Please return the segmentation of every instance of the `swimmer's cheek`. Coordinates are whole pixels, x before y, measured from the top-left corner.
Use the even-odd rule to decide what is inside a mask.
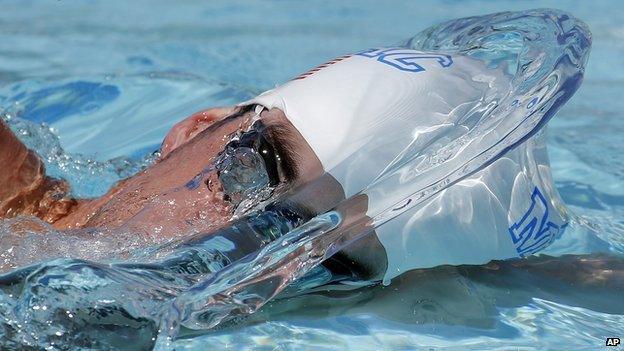
[[[191,140],[200,133],[212,125],[213,123],[222,119],[233,113],[235,107],[219,107],[200,111],[181,121],[174,125],[165,138],[161,147],[161,159],[163,159],[174,150]]]

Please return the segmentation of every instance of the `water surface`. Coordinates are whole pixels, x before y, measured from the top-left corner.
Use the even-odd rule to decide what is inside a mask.
[[[618,1],[592,2],[509,2],[455,1],[382,4],[374,1],[301,3],[286,1],[269,1],[250,4],[230,1],[188,2],[171,7],[170,2],[136,2],[90,1],[62,2],[4,1],[0,13],[0,109],[27,121],[46,124],[41,133],[53,132],[41,149],[50,150],[56,135],[64,156],[48,155],[51,174],[73,177],[76,195],[99,196],[112,184],[146,164],[169,128],[180,119],[201,108],[231,104],[244,100],[309,68],[344,53],[399,42],[435,23],[464,16],[548,6],[561,8],[586,21],[593,33],[592,53],[582,88],[549,124],[548,145],[555,183],[562,197],[577,217],[560,245],[571,253],[597,253],[609,261],[605,269],[622,267],[619,256],[624,253],[624,141],[624,101],[624,70],[620,62],[624,54],[623,6]],[[624,308],[621,297],[624,287],[622,277],[586,287],[546,273],[505,264],[484,268],[447,267],[408,273],[390,285],[309,294],[275,301],[243,325],[203,335],[190,334],[174,343],[175,350],[200,350],[211,344],[217,349],[311,349],[316,350],[511,349],[598,349],[607,337],[624,335]],[[142,299],[144,291],[135,291],[125,308],[143,308],[132,304],[132,298]],[[43,307],[30,301],[25,307],[40,306],[28,313],[42,313]],[[77,312],[68,307],[57,312],[74,316]],[[168,291],[159,290],[156,297],[166,299]],[[95,330],[105,336],[115,330]],[[87,268],[76,262],[75,271]],[[32,321],[46,321],[43,314]],[[176,282],[180,287],[191,282]]]

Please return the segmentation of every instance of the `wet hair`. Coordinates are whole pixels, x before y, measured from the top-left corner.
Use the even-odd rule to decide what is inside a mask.
[[[265,126],[265,133],[267,133],[276,153],[282,158],[282,169],[284,176],[288,182],[294,181],[300,175],[296,165],[302,161],[297,153],[294,152],[290,146],[296,142],[292,136],[292,132],[282,126],[277,124]]]

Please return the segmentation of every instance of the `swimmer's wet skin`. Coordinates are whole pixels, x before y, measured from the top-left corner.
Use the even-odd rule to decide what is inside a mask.
[[[368,50],[340,57],[238,106],[203,111],[178,124],[165,139],[162,159],[148,169],[119,183],[102,198],[78,201],[68,197],[63,183],[44,177],[41,162],[19,143],[5,126],[4,167],[32,169],[39,182],[34,191],[7,174],[1,179],[12,192],[0,193],[5,217],[34,213],[61,230],[80,228],[121,228],[154,241],[164,237],[200,235],[219,229],[246,215],[269,209],[285,218],[285,227],[290,229],[358,194],[399,162],[409,148],[421,148],[440,142],[440,137],[468,127],[471,122],[463,119],[469,111],[477,110],[494,95],[504,96],[511,88],[512,75],[471,57],[455,54],[425,52],[401,47]],[[376,230],[374,234],[338,254],[349,264],[355,263],[369,277],[389,279],[408,269],[432,267],[443,264],[482,264],[491,260],[530,255],[541,250],[562,234],[567,222],[567,215],[552,184],[543,139],[538,134],[511,149],[506,154],[476,173],[444,191],[413,211],[404,214]],[[525,219],[533,213],[548,221],[533,238],[527,236]],[[386,201],[391,195],[371,193],[360,198],[366,203],[362,215],[368,214],[370,207]],[[532,101],[518,101],[513,107],[532,109],[543,93],[538,91]],[[51,205],[61,208],[52,216],[40,209]],[[462,215],[468,207],[475,215],[467,224]],[[434,232],[442,223],[448,229],[442,234]],[[11,158],[13,152],[26,157]],[[444,139],[450,145],[458,140]],[[27,191],[30,197],[19,195]]]

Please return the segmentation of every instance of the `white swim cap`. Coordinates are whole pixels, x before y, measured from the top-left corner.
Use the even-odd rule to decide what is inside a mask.
[[[342,184],[347,197],[363,189],[404,149],[434,126],[438,128],[455,123],[454,116],[461,116],[483,97],[483,92],[492,89],[480,89],[483,84],[497,84],[495,77],[474,73],[484,70],[483,64],[467,57],[422,52],[404,48],[370,49],[358,54],[342,56],[318,67],[277,88],[268,91],[241,105],[258,104],[270,109],[275,108],[281,109],[306,140],[319,158],[324,168]]]
[[[505,72],[505,66],[487,67],[486,63],[466,56],[426,53],[404,48],[371,49],[358,54],[337,58],[243,104],[254,104],[282,110],[311,146],[327,171],[342,184],[347,197],[363,191],[369,198],[369,213],[386,208],[403,195],[402,190],[373,184],[381,174],[402,178],[391,185],[400,187],[429,180],[412,178],[428,165],[445,162],[445,154],[426,155],[420,153],[432,145],[454,145],[458,148],[478,147],[485,138],[503,138],[505,130],[482,126],[484,133],[462,145],[460,136],[471,128],[475,122],[470,116],[481,117],[489,104],[508,95],[512,91],[511,76]],[[442,264],[482,264],[490,260],[522,256],[539,251],[561,235],[566,225],[566,216],[551,179],[544,148],[535,161],[537,150],[542,150],[543,142],[534,140],[515,149],[489,166],[375,229],[378,239],[386,250],[389,265],[384,278],[389,279],[409,269],[431,267]],[[516,241],[516,231],[520,236],[533,231],[527,212],[546,223],[534,230],[542,234]],[[413,166],[410,172],[396,172],[395,164],[408,158]],[[533,99],[520,108],[515,103],[510,108],[531,109],[537,100]]]

